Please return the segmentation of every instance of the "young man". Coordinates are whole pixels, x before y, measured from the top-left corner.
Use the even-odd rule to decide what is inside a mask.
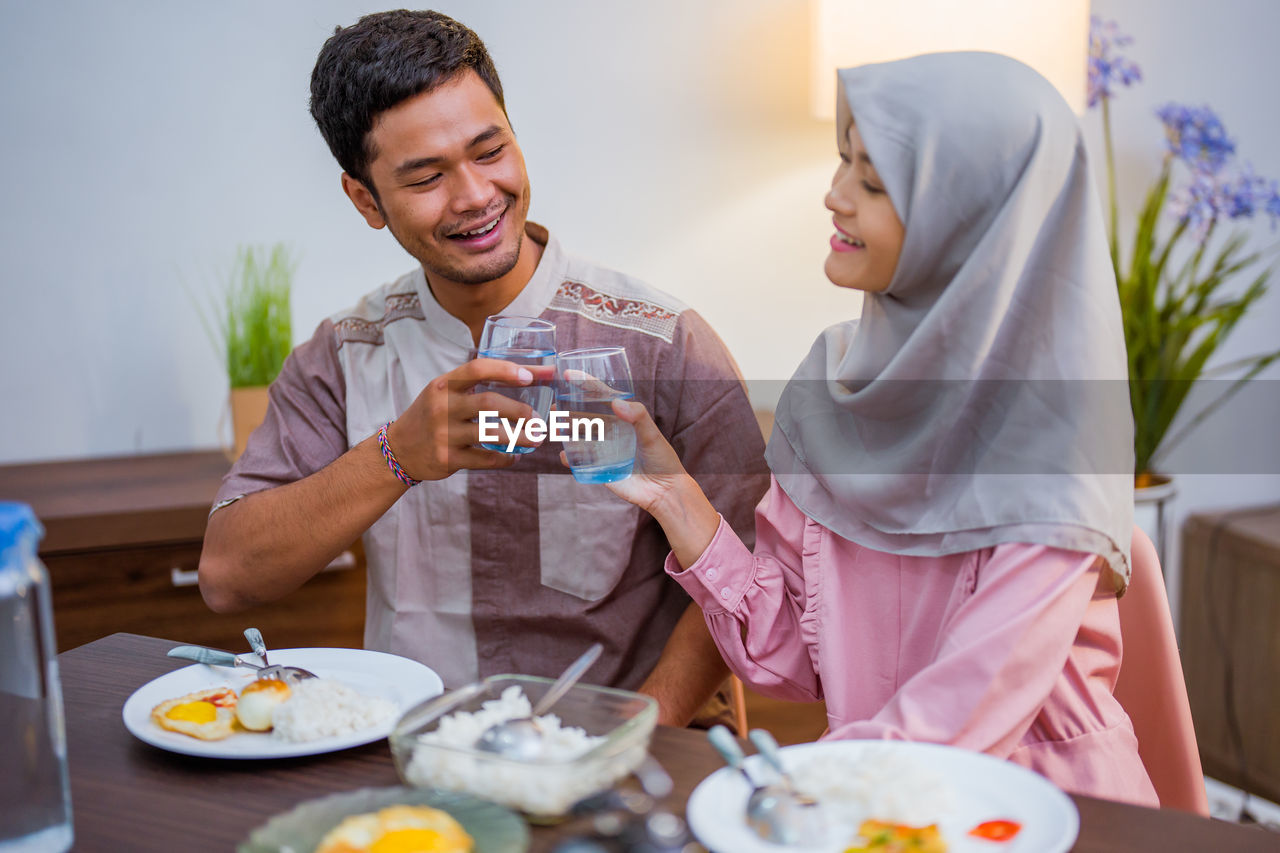
[[[550,442],[521,458],[478,448],[477,413],[490,408],[511,419],[530,415],[529,408],[505,398],[470,393],[478,382],[528,383],[531,376],[513,363],[473,358],[484,319],[493,314],[539,316],[556,324],[558,348],[625,345],[643,401],[737,530],[750,536],[753,508],[768,484],[760,435],[731,358],[705,322],[672,298],[628,277],[567,255],[544,228],[526,220],[531,193],[522,155],[506,116],[500,81],[483,44],[471,30],[439,13],[396,11],[367,16],[327,40],[312,74],[312,113],[343,171],[341,186],[370,227],[387,229],[421,266],[321,324],[312,339],[296,349],[272,388],[267,418],[225,480],[209,522],[200,566],[201,590],[213,610],[231,611],[280,597],[306,581],[361,535],[369,566],[365,646],[419,659],[439,672],[449,687],[497,672],[554,675],[596,639],[607,649],[588,680],[642,690],[660,700],[662,722],[684,725],[727,673],[696,609],[662,570],[668,544],[652,519],[597,486],[579,485],[567,474]]]

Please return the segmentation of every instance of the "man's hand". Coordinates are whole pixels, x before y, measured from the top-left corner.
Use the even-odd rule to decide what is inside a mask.
[[[199,565],[200,590],[212,610],[231,612],[280,598],[313,576],[373,524],[409,489],[389,472],[375,436],[368,437],[327,466],[300,480],[254,493],[210,515]],[[513,464],[516,456],[478,448],[479,424],[474,422],[480,410],[495,411],[509,420],[533,416],[531,407],[495,392],[475,394],[469,392],[481,381],[525,387],[535,380],[535,371],[509,362],[481,358],[431,381],[388,430],[388,443],[410,478],[439,480],[462,468],[500,468]]]
[[[479,425],[476,421],[481,411],[496,411],[499,417],[514,423],[521,418],[527,419],[538,414],[528,405],[496,392],[472,393],[474,386],[483,383],[497,383],[517,387],[530,385],[536,376],[530,368],[494,359],[475,359],[431,381],[410,405],[388,429],[388,441],[398,461],[410,477],[420,480],[440,480],[461,469],[490,469],[506,467],[514,463],[517,456],[479,447]],[[523,446],[537,446],[522,434],[518,442]]]

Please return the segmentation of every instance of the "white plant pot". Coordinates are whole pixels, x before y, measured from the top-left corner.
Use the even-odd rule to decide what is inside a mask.
[[[1173,477],[1161,477],[1162,482],[1134,489],[1135,511],[1135,522],[1152,540],[1155,545],[1163,568],[1167,569],[1166,559],[1169,552],[1168,531],[1171,519],[1170,502],[1177,494],[1177,483]]]

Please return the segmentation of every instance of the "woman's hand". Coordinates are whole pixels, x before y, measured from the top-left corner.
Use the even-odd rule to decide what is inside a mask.
[[[615,494],[649,512],[663,528],[677,560],[686,568],[692,565],[707,547],[719,527],[720,517],[695,480],[685,470],[678,456],[656,425],[643,405],[615,398],[612,403],[614,413],[621,419],[633,425],[636,431],[637,451],[635,467],[630,477],[606,484]]]
[[[613,411],[622,420],[633,425],[636,433],[636,461],[632,476],[605,485],[620,497],[656,516],[667,498],[681,482],[689,477],[676,453],[642,404],[615,398],[612,402]]]

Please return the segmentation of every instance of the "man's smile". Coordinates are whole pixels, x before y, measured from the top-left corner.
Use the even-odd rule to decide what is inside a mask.
[[[501,226],[505,219],[509,205],[502,208],[498,213],[480,221],[473,225],[454,230],[446,235],[451,240],[469,248],[486,249],[500,241],[502,230]]]

